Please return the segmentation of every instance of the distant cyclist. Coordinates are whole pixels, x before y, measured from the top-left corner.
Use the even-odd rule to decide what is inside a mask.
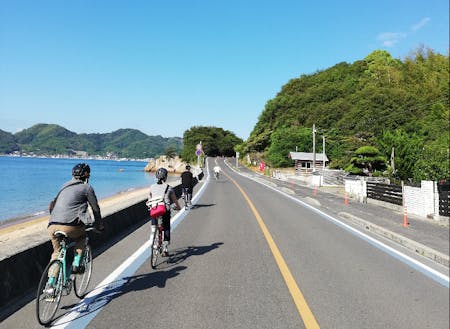
[[[166,183],[168,172],[165,168],[160,168],[156,171],[155,176],[158,181],[150,186],[149,199],[159,197],[163,198],[166,206],[166,213],[162,217],[162,224],[164,232],[163,251],[162,256],[166,257],[170,256],[168,252],[168,246],[170,243],[170,222],[171,214],[170,209],[171,209],[170,205],[173,204],[175,205],[177,210],[181,209],[177,199],[173,188]],[[151,230],[150,241],[153,241],[154,235],[156,231],[157,218],[151,218]]]
[[[217,179],[219,178],[219,174],[221,171],[221,170],[220,166],[216,165],[213,169],[216,180]]]
[[[65,232],[67,236],[75,241],[75,254],[72,266],[72,273],[79,273],[79,266],[86,237],[85,226],[95,224],[100,231],[104,230],[104,225],[96,195],[92,186],[88,184],[90,173],[90,166],[84,163],[79,163],[73,167],[72,172],[73,178],[62,186],[50,215],[48,230],[53,248],[53,252],[51,256],[52,260],[57,258],[60,246],[60,242],[53,234],[57,231],[61,231]],[[88,204],[91,208],[94,216],[94,221],[88,211]]]
[[[186,170],[181,174],[181,182],[184,198],[185,196],[185,206],[187,209],[188,205],[192,205],[191,203],[193,190],[194,182],[194,177],[191,171],[190,172],[191,167],[188,163],[186,166]]]

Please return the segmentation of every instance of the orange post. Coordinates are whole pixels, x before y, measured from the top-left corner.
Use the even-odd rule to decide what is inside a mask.
[[[345,192],[344,205],[348,205],[349,203],[348,196],[348,192]]]
[[[313,193],[315,197],[317,194],[317,186],[315,186],[314,189]]]
[[[403,223],[403,227],[407,227],[409,224],[408,220],[407,219],[407,210],[406,206],[404,206],[404,210]]]

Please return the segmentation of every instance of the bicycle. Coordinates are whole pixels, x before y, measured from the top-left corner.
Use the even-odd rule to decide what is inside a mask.
[[[163,251],[163,245],[164,231],[162,223],[162,216],[157,217],[157,229],[154,235],[153,236],[153,241],[151,241],[151,265],[152,269],[156,269],[157,262],[159,255],[162,255]]]
[[[183,190],[182,195],[185,206],[185,209],[188,209],[188,206],[191,205],[192,205],[191,200],[191,194],[189,192],[189,188],[187,187],[183,187],[182,190]]]
[[[92,274],[92,251],[89,242],[89,238],[87,235],[83,253],[80,262],[79,270],[77,274],[72,274],[72,264],[67,259],[69,248],[75,247],[75,242],[69,240],[65,232],[61,231],[56,231],[53,235],[60,240],[60,250],[57,258],[49,262],[42,274],[37,291],[36,304],[36,313],[38,321],[41,325],[48,325],[53,319],[58,309],[63,293],[67,296],[71,293],[73,287],[75,295],[81,299],[85,296]],[[99,232],[93,227],[87,227],[86,232],[92,231]],[[50,276],[55,276],[55,281],[52,285],[49,281]]]
[[[163,243],[164,239],[163,216],[159,216],[155,218],[157,223],[156,227],[156,231],[153,235],[153,241],[150,241],[150,255],[151,265],[152,269],[156,269],[157,262],[159,255],[163,254],[164,248]],[[161,197],[156,197],[147,201],[146,204],[149,210],[164,202],[164,199]],[[174,205],[170,205],[170,209],[174,209]]]

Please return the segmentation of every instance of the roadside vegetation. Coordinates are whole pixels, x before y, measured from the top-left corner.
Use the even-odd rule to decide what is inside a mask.
[[[293,164],[288,155],[290,151],[312,152],[312,128],[315,123],[318,140],[315,152],[322,152],[322,134],[326,140],[326,153],[331,161],[330,167],[342,169],[355,174],[368,173],[378,175],[385,175],[403,180],[437,180],[450,178],[449,158],[449,56],[438,54],[428,49],[421,48],[402,60],[392,58],[388,52],[379,50],[373,52],[363,59],[352,63],[340,63],[328,69],[293,79],[283,86],[275,98],[268,101],[247,141],[235,147],[242,154],[257,154],[272,167],[289,167]]]

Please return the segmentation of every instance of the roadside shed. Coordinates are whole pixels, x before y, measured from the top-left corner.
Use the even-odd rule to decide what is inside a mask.
[[[313,172],[314,153],[302,152],[290,152],[288,157],[294,160],[294,165],[296,172],[301,173],[306,173]],[[322,169],[325,161],[325,167],[329,161],[328,157],[322,153],[315,153],[315,164],[316,170]]]

